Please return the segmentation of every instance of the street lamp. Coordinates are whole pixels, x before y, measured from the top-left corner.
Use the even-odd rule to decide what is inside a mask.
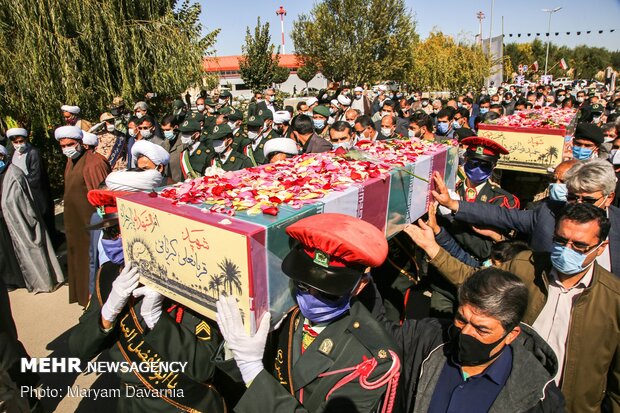
[[[548,29],[547,34],[548,32],[548,38],[546,54],[545,65],[545,76],[547,75],[548,59],[549,55],[550,41],[551,29],[550,31],[551,24],[551,20],[552,14],[562,9],[562,7],[555,7],[557,8],[549,9],[542,9],[543,12],[549,13]]]

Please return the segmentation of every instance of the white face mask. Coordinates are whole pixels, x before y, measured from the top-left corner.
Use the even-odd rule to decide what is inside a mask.
[[[139,119],[142,118],[144,115],[144,113],[142,112],[138,112],[134,115]]]
[[[415,137],[415,134],[413,130],[409,129],[408,132],[408,137],[411,139]]]
[[[249,139],[253,141],[256,141],[259,137],[260,135],[256,132],[252,131],[248,131],[247,134]]]
[[[205,107],[205,105],[197,105],[196,107],[199,112],[200,112],[204,111]]]
[[[25,143],[21,143],[23,144],[13,144],[14,150],[20,153],[24,153],[27,147],[27,144]]]
[[[225,99],[218,99],[218,104],[223,105],[227,102],[226,101]]]
[[[346,142],[337,143],[333,143],[332,146],[334,150],[340,148],[346,149],[347,150],[351,148],[352,144],[350,141],[344,141]]]
[[[115,129],[115,128],[114,124],[112,124],[106,123],[106,129],[109,133],[113,133]]]
[[[142,138],[146,139],[150,139],[152,136],[152,131],[149,129],[145,130],[141,130],[140,133],[142,137]]]
[[[79,144],[77,145],[63,148],[63,154],[67,157],[71,159],[75,159],[78,158],[81,152],[80,146]]]
[[[128,131],[128,133],[130,137],[134,137],[136,136],[136,132],[135,129],[131,128],[129,128]]]
[[[190,134],[181,134],[181,141],[183,145],[188,145],[192,143],[193,141],[192,136],[194,135]]]
[[[381,134],[387,137],[391,136],[392,134],[392,129],[390,128],[381,128]]]
[[[226,145],[224,140],[216,140],[214,141],[213,142],[213,147],[215,152],[219,154],[220,154],[224,153],[227,148],[227,145]]]
[[[596,117],[593,117],[593,123],[598,124],[600,122],[601,118],[600,116]]]
[[[231,130],[235,131],[233,130],[237,129],[237,127],[236,122],[232,122],[230,121],[229,120],[228,125],[231,129]]]

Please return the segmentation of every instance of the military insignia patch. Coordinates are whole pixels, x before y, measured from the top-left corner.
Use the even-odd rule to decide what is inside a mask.
[[[261,116],[262,116],[263,112],[262,108],[260,111],[259,109],[258,115]]]
[[[230,159],[230,162],[234,162],[235,161],[235,157],[233,155]]]
[[[256,119],[255,116],[251,116],[249,119],[249,121],[254,121]]]
[[[196,337],[201,340],[206,341],[211,339],[211,328],[205,321],[201,321],[197,326],[196,324],[195,333]]]
[[[482,195],[481,197],[481,201],[484,202],[486,202],[488,198],[487,195]]]
[[[199,148],[196,152],[197,155],[200,155],[202,152]]]
[[[482,146],[478,146],[476,149],[476,153],[479,154],[484,154],[484,147]]]
[[[186,120],[183,124],[182,126],[187,126],[189,123],[190,122]]]
[[[219,126],[215,126],[213,129],[213,133],[215,133],[219,131]]]
[[[329,260],[330,256],[324,252],[316,248],[315,252],[315,256],[313,261],[318,265],[322,266],[326,268],[329,266]]]
[[[329,355],[331,352],[333,348],[334,344],[332,340],[328,338],[324,340],[323,340],[318,350],[321,353],[325,355]]]
[[[383,349],[382,349],[378,351],[378,357],[382,359],[388,358],[387,357],[387,352]]]

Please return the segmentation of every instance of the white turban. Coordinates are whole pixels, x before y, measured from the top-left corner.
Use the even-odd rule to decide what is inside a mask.
[[[378,90],[383,91],[383,92],[387,91],[387,86],[385,85],[379,85],[378,88]]]
[[[83,131],[83,134],[82,143],[86,145],[93,146],[97,146],[98,144],[98,139],[97,135],[94,134],[89,132]]]
[[[265,157],[269,157],[271,153],[279,152],[291,155],[295,155],[299,154],[297,144],[293,139],[289,138],[273,138],[266,141],[263,150]]]
[[[170,154],[162,147],[147,140],[141,139],[133,144],[131,149],[132,161],[132,166],[135,167],[137,160],[139,156],[143,155],[150,159],[155,165],[167,165],[170,158]]]
[[[354,88],[354,92],[363,92],[363,88],[358,86]]]
[[[55,139],[58,140],[65,138],[73,139],[78,140],[83,140],[83,131],[79,127],[75,126],[60,126],[55,131]]]
[[[285,122],[290,122],[291,118],[290,112],[289,112],[285,110],[281,111],[276,111],[274,115],[274,123],[279,124],[281,124]]]
[[[343,105],[344,106],[350,106],[351,104],[351,99],[348,97],[344,95],[340,94],[337,99],[339,103]]]
[[[7,155],[7,151],[5,147],[2,145],[0,145],[0,153],[1,155],[5,155],[5,156]]]
[[[310,97],[306,102],[307,105],[310,106],[314,105],[314,104],[318,103],[318,99],[315,97]]]
[[[115,171],[109,174],[106,178],[106,185],[110,190],[119,191],[150,191],[163,185],[165,177],[158,171],[152,168],[152,170],[138,171]]]
[[[68,112],[76,115],[80,113],[80,109],[78,106],[64,105],[60,107],[63,112]]]
[[[337,99],[332,99],[330,102],[331,105],[337,106],[339,102],[338,101]]]
[[[6,137],[10,139],[11,138],[15,136],[19,136],[28,137],[28,132],[26,129],[22,128],[11,128],[6,131]]]

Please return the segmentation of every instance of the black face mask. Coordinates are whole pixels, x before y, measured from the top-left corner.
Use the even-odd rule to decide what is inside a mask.
[[[494,343],[486,344],[481,342],[472,336],[462,333],[462,331],[457,329],[458,332],[453,339],[454,349],[456,352],[456,361],[463,366],[476,366],[484,364],[498,357],[503,351],[503,349],[495,354],[490,356],[491,351],[509,334],[507,333]]]

